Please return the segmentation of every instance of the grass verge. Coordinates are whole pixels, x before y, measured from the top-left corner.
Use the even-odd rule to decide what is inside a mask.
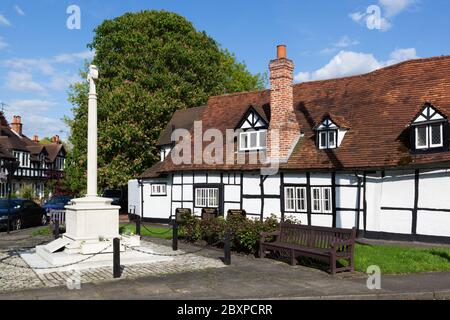
[[[158,228],[150,227],[141,225],[141,236],[147,236],[164,239],[172,239],[172,229],[170,228]],[[121,224],[119,230],[120,234],[136,234],[136,230],[135,225],[127,224]]]
[[[366,272],[368,267],[372,265],[376,265],[380,267],[383,274],[398,274],[428,272],[437,272],[450,271],[450,248],[419,248],[392,246],[377,246],[357,244],[355,248],[355,271]]]

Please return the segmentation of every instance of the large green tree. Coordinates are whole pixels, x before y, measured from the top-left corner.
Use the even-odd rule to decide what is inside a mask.
[[[189,21],[177,14],[164,11],[144,11],[137,13],[128,13],[112,20],[106,20],[95,29],[95,35],[88,47],[96,52],[93,63],[99,67],[100,79],[97,86],[99,102],[98,109],[99,143],[99,183],[101,187],[112,187],[125,185],[127,181],[158,161],[159,153],[155,145],[160,133],[175,110],[199,106],[205,104],[209,96],[227,93],[260,89],[265,86],[265,76],[251,74],[244,63],[238,62],[235,56],[226,50],[204,32],[197,31]],[[69,98],[73,105],[73,119],[66,119],[71,129],[70,139],[71,151],[68,158],[67,179],[66,183],[73,191],[81,191],[85,188],[87,119],[87,83],[83,82],[72,86]],[[86,68],[82,75],[86,77]]]

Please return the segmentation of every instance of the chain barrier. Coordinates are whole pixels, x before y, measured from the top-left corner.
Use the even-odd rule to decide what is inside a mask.
[[[163,235],[167,234],[174,231],[172,230],[174,229],[169,228],[169,229],[163,232],[156,232],[149,229],[143,224],[140,226],[142,227],[150,233],[156,235]]]
[[[220,240],[215,243],[211,244],[212,245],[207,244],[200,248],[196,250],[188,252],[185,252],[177,254],[167,254],[159,253],[149,252],[139,249],[131,247],[124,245],[127,248],[131,250],[150,255],[159,256],[165,256],[170,257],[183,256],[200,252],[201,251],[206,249],[211,246],[212,247],[217,245],[223,242],[223,240]]]
[[[20,241],[27,240],[33,238],[33,236],[29,236],[27,237],[15,239],[8,239],[0,238],[0,242],[4,241],[5,242]]]
[[[10,259],[14,256],[10,256],[0,259],[0,263],[6,265],[14,267],[26,269],[41,270],[48,270],[62,268],[78,264],[86,261],[100,254],[105,252],[106,250],[112,246],[111,244],[100,251],[91,255],[88,257],[78,261],[68,264],[61,265],[50,267],[36,267],[26,266],[5,262],[5,260]],[[18,250],[14,250],[15,253],[19,254]]]

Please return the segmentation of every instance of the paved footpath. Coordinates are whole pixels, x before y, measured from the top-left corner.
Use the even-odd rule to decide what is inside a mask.
[[[250,256],[238,255],[232,255],[232,266],[217,268],[211,268],[195,271],[174,273],[162,275],[154,275],[107,281],[100,280],[82,284],[80,290],[70,290],[65,286],[0,293],[0,299],[141,299],[413,299],[450,299],[450,273],[437,273],[415,274],[400,276],[382,276],[382,290],[372,291],[366,288],[367,275],[361,274],[343,274],[333,277],[322,271],[301,266],[292,267],[285,263],[268,259],[261,260]],[[200,252],[199,255],[219,262],[223,255],[220,250],[209,249]],[[152,239],[157,245],[169,246],[170,242],[166,240]],[[180,250],[190,250],[197,248],[190,245],[180,244]]]

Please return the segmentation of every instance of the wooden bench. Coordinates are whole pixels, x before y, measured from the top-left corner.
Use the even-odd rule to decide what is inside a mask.
[[[246,211],[244,210],[230,209],[229,211],[228,209],[227,215],[227,219],[234,216],[239,216],[245,218],[246,218]]]
[[[301,256],[315,259],[330,263],[330,271],[334,276],[336,272],[349,271],[354,271],[354,250],[356,235],[356,228],[350,229],[346,229],[319,227],[281,223],[278,231],[270,233],[261,233],[260,246],[260,258],[264,257],[267,251],[272,251],[284,254],[290,256],[291,265],[295,265],[297,258]],[[349,262],[348,266],[337,268],[336,263],[338,259],[344,259]],[[271,242],[267,241],[267,237],[275,237],[275,241]]]
[[[206,219],[216,218],[219,216],[219,212],[217,208],[204,208],[202,209],[201,218],[203,220],[208,220]]]

